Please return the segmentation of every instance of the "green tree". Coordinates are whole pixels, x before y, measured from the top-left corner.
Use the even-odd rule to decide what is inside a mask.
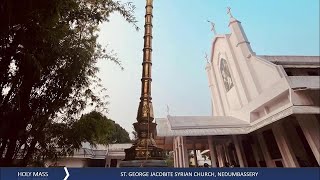
[[[72,128],[73,130],[73,135],[77,138],[79,138],[79,142],[88,142],[92,145],[98,144],[102,144],[106,145],[110,143],[126,143],[130,142],[129,133],[118,124],[114,121],[110,119],[98,112],[94,111],[92,112],[81,117],[80,120],[74,123]]]
[[[96,63],[99,59],[107,59],[121,65],[116,56],[109,50],[97,43],[97,37],[98,27],[102,22],[107,21],[111,13],[118,12],[130,23],[136,28],[136,21],[133,15],[134,6],[130,3],[122,3],[111,0],[0,0],[0,7],[0,140],[0,166],[13,166],[13,160],[17,157],[22,158],[21,166],[26,166],[38,153],[49,152],[58,147],[64,150],[60,152],[71,152],[80,145],[69,145],[71,140],[63,137],[69,137],[78,114],[88,105],[92,105],[101,110],[105,110],[106,103],[105,98],[89,89],[93,87],[99,87],[103,90],[96,75],[98,71]],[[94,142],[102,140],[93,138]]]
[[[112,136],[112,143],[131,143],[130,136],[129,138],[129,133],[123,128],[118,124],[113,121],[112,121],[114,124],[114,130]]]
[[[72,130],[72,135],[76,141],[80,142],[78,143],[85,142],[89,142],[91,145],[102,144],[106,145],[113,142],[113,135],[115,131],[115,126],[114,122],[108,119],[100,113],[95,111],[94,111],[90,113],[82,116],[77,122],[73,123]]]

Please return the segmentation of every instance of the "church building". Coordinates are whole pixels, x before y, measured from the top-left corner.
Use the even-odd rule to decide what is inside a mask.
[[[216,34],[213,40],[211,55],[205,68],[207,73],[212,101],[212,116],[173,116],[169,115],[165,118],[156,118],[158,141],[172,140],[174,154],[174,167],[306,167],[318,167],[320,163],[320,98],[319,94],[320,84],[320,61],[319,56],[290,56],[276,55],[272,56],[258,55],[254,52],[240,22],[231,15],[229,25],[231,34]]]

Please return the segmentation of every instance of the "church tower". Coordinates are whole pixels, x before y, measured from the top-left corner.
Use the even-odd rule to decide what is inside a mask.
[[[230,16],[229,29],[230,27],[231,33],[231,37],[230,37],[233,41],[237,43],[233,46],[240,48],[240,49],[242,53],[246,58],[250,58],[254,53],[252,50],[250,43],[244,31],[240,21],[239,22],[236,18],[235,19],[231,13],[231,8],[228,8],[228,13]]]

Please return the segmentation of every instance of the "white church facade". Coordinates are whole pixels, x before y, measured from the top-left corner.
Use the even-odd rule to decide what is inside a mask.
[[[320,98],[319,94],[320,88],[320,61],[319,56],[264,56],[256,55],[252,49],[240,22],[231,16],[229,26],[231,34],[217,34],[212,43],[211,57],[205,68],[208,76],[210,92],[212,99],[212,116],[191,117],[187,116],[168,116],[164,118],[156,118],[158,137],[173,138],[174,167],[201,167],[205,166],[218,167],[227,167],[231,166],[244,167],[312,167],[320,165]]]

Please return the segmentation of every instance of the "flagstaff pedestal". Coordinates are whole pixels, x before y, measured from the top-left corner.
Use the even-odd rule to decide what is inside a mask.
[[[125,149],[125,160],[120,163],[119,167],[167,167],[167,165],[164,159],[165,159],[165,155],[164,150],[153,145],[147,147],[140,144],[148,141],[150,142],[155,141],[151,138],[147,139],[138,139],[134,145],[130,148],[129,149]]]

